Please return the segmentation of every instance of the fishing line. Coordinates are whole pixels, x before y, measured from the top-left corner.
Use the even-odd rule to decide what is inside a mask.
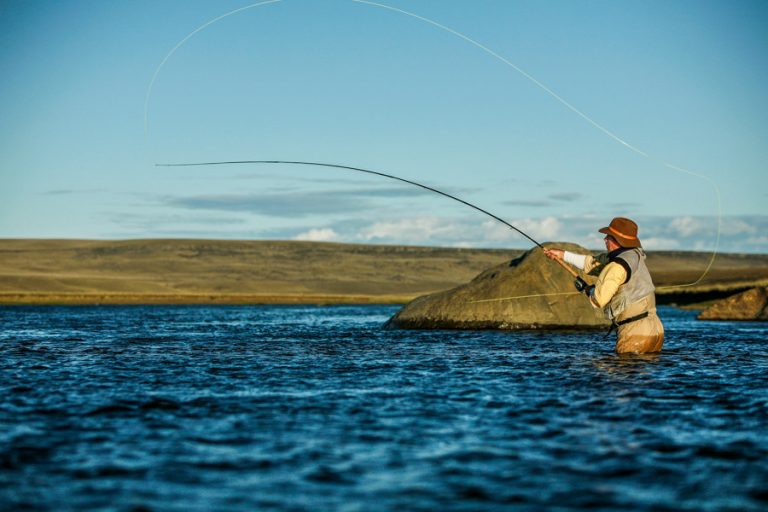
[[[246,10],[269,4],[281,2],[283,0],[266,0],[260,2],[248,5],[228,12],[212,19],[195,29],[177,43],[164,57],[156,69],[150,81],[145,98],[144,109],[144,134],[146,139],[148,135],[148,107],[154,84],[160,72],[165,64],[174,53],[191,38],[196,34],[213,24],[223,19]]]
[[[633,145],[612,132],[567,101],[543,83],[504,57],[477,41],[455,30],[430,19],[408,11],[381,3],[365,0],[348,0],[354,3],[383,9],[413,18],[447,32],[474,46],[508,66],[601,132],[628,149],[637,154],[669,169],[696,177],[710,183],[716,195],[718,216],[717,231],[713,252],[706,268],[698,279],[690,283],[666,287],[662,288],[677,288],[693,286],[701,282],[711,269],[718,253],[721,232],[722,216],[721,197],[719,188],[710,178],[687,169],[677,166],[655,157]],[[145,99],[144,112],[144,120],[145,138],[148,132],[148,108],[153,86],[163,66],[174,53],[193,36],[211,25],[228,17],[246,10],[270,4],[282,2],[284,0],[268,0],[244,6],[228,12],[212,19],[195,29],[177,43],[165,56],[155,71],[149,85]],[[480,208],[464,203],[478,210]]]
[[[700,178],[712,184],[717,199],[718,217],[716,240],[714,249],[708,265],[700,277],[693,282],[666,288],[675,288],[693,286],[702,281],[714,264],[719,248],[722,215],[720,190],[710,178],[687,169],[677,166],[655,157],[631,144],[608,129],[577,108],[527,72],[496,52],[475,40],[457,31],[435,21],[402,9],[367,0],[349,0],[353,2],[377,7],[402,14],[424,22],[449,33],[473,45],[511,68],[527,79],[563,105],[609,137],[635,153],[656,163],[673,170]]]
[[[546,293],[542,294],[536,294],[507,297],[487,299],[469,301],[466,303],[480,303],[495,302],[528,298],[555,296],[576,295],[580,295],[583,293],[576,291],[574,292]]]
[[[540,243],[518,228],[499,217],[475,205],[455,196],[426,185],[410,180],[389,174],[357,167],[342,165],[314,162],[294,161],[272,160],[245,160],[240,161],[201,162],[195,163],[176,163],[156,164],[156,166],[167,167],[215,166],[220,165],[263,164],[281,164],[325,167],[356,171],[387,178],[399,181],[431,191],[459,202],[485,214],[509,227],[525,237],[539,247],[544,248]]]

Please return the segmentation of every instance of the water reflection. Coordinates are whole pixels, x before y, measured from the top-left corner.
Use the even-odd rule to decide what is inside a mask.
[[[669,356],[664,353],[640,354],[623,353],[600,356],[593,360],[593,365],[600,370],[609,373],[647,373],[652,370],[654,365],[664,362],[664,358]]]

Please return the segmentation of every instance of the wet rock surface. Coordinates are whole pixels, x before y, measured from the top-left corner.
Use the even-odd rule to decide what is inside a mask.
[[[707,308],[697,317],[701,320],[732,320],[755,321],[768,321],[768,287],[756,287],[738,294],[734,295],[718,301]]]
[[[548,259],[540,248],[535,248],[512,260],[486,270],[469,282],[449,290],[419,297],[402,308],[389,322],[389,327],[421,329],[498,329],[513,330],[546,329],[556,330],[569,329],[598,329],[607,327],[610,323],[605,320],[601,311],[592,307],[583,295],[576,293],[573,284],[573,277],[557,263]],[[583,254],[591,252],[575,244],[551,243],[544,246],[561,248]]]

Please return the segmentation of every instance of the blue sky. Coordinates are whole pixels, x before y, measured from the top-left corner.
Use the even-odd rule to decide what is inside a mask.
[[[458,203],[393,181],[333,169],[268,166],[162,168],[154,163],[260,159],[308,160],[361,167],[415,180],[454,194],[502,217],[541,241],[566,240],[600,248],[598,229],[617,214],[635,218],[646,248],[712,250],[718,227],[717,187],[722,199],[721,250],[733,252],[768,252],[768,8],[765,2],[652,1],[634,2],[593,1],[389,0],[384,4],[428,18],[484,45],[538,80],[596,123],[648,156],[643,156],[607,135],[508,65],[456,35],[399,12],[349,0],[287,0],[239,11],[194,34],[167,59],[152,83],[161,62],[182,39],[212,19],[252,3],[232,1],[35,1],[3,1],[0,11],[0,238],[133,238],[307,239],[345,242],[527,248],[530,243],[506,227]],[[668,163],[709,179],[671,169]]]

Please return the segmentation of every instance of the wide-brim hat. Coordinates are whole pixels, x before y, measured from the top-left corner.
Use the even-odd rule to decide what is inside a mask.
[[[609,226],[600,229],[599,232],[612,236],[621,247],[631,248],[640,247],[641,245],[639,238],[637,237],[638,231],[638,227],[636,223],[628,218],[616,217],[610,222]]]

